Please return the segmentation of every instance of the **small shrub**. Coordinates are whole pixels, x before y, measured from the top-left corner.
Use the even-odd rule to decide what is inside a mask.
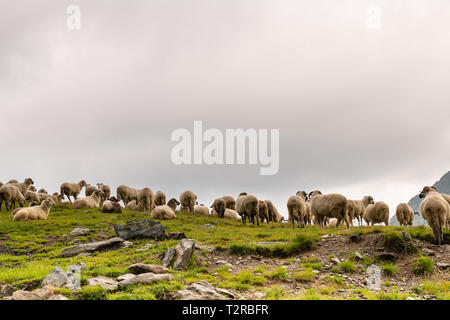
[[[270,271],[264,274],[265,277],[270,279],[273,280],[286,280],[287,278],[287,272],[286,268],[282,267],[280,267],[278,268]]]
[[[299,282],[307,282],[313,280],[314,276],[315,278],[315,273],[311,270],[303,270],[293,274],[293,279]]]
[[[391,275],[391,276],[396,274],[398,268],[396,264],[390,263],[386,263],[387,264],[383,264],[381,267],[382,270],[385,275]]]
[[[356,271],[356,268],[353,262],[349,260],[347,260],[340,263],[339,262],[339,267],[342,272],[348,273],[352,273]]]
[[[428,257],[423,256],[418,258],[417,258],[415,263],[412,266],[412,270],[415,274],[422,275],[431,273],[434,269],[434,263],[432,259]]]

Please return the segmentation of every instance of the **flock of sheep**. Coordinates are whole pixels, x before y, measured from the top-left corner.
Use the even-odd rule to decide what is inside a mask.
[[[63,183],[60,188],[60,193],[49,194],[43,189],[36,191],[32,178],[26,178],[23,183],[13,179],[5,184],[0,183],[0,211],[4,201],[7,211],[13,208],[12,215],[14,221],[47,219],[51,207],[66,197],[75,209],[101,208],[102,212],[109,213],[122,213],[122,207],[119,202],[122,201],[126,209],[134,211],[143,211],[154,219],[165,220],[176,218],[175,210],[180,204],[180,210],[193,214],[212,215],[220,218],[241,219],[244,225],[248,221],[259,226],[260,222],[282,222],[284,219],[270,200],[260,200],[256,197],[242,192],[236,200],[231,196],[225,196],[215,200],[210,208],[197,203],[197,196],[191,191],[183,191],[178,200],[172,197],[166,204],[166,196],[161,190],[154,194],[150,188],[136,189],[121,184],[117,189],[116,197],[112,197],[110,187],[100,183],[93,187],[83,180],[78,183]],[[296,222],[299,228],[313,224],[323,227],[328,226],[339,226],[341,222],[345,222],[348,228],[352,225],[355,218],[361,227],[363,219],[369,226],[378,223],[389,224],[389,208],[387,204],[381,201],[375,203],[372,196],[366,196],[361,200],[349,200],[341,194],[329,194],[323,195],[320,191],[316,190],[311,192],[299,191],[288,199],[287,206],[289,219],[294,229]],[[420,206],[420,210],[423,217],[431,227],[437,244],[443,243],[443,228],[450,228],[450,196],[439,192],[435,187],[425,186],[420,194],[420,198],[424,198]],[[397,206],[396,216],[401,226],[412,226],[415,212],[408,204],[402,203]],[[77,199],[84,187],[86,197]],[[30,203],[28,207],[23,208],[26,202]],[[16,209],[16,201],[20,207]],[[72,204],[71,196],[74,200]]]

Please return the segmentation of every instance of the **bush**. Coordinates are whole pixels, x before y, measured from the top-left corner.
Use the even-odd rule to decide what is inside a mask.
[[[340,270],[346,273],[352,273],[356,271],[356,268],[352,261],[348,260],[347,260],[340,263],[339,262],[339,266]]]
[[[422,275],[430,273],[434,270],[434,263],[432,259],[428,257],[423,257],[416,258],[416,264],[415,262],[412,266],[412,270],[415,274]]]
[[[302,270],[304,271],[300,271],[293,274],[293,279],[299,282],[306,282],[310,281],[315,277],[315,273],[311,270]]]
[[[390,263],[386,263],[387,264],[383,264],[381,267],[382,270],[385,275],[395,275],[398,269],[396,264]]]

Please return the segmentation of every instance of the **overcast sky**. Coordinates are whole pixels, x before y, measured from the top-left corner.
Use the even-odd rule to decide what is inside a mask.
[[[450,41],[450,2],[446,0],[363,1],[323,0],[207,0],[113,1],[109,0],[43,1],[2,0],[0,14],[0,181],[32,177],[37,187],[56,192],[62,182],[84,179],[89,183],[105,182],[115,189],[119,184],[163,190],[169,197],[177,197],[182,190],[191,189],[198,195],[200,203],[210,204],[215,197],[249,192],[262,199],[272,199],[283,214],[287,216],[286,199],[297,191],[318,189],[325,193],[342,193],[350,199],[359,199],[368,194],[389,204],[393,215],[398,202],[406,202],[425,185],[433,183],[450,169]],[[177,166],[171,163],[170,152],[175,143],[170,141],[171,132],[178,128],[193,129],[193,120],[202,120],[204,128],[232,129],[237,128],[280,129],[280,167],[277,176],[260,176],[258,166]],[[68,30],[66,8],[73,3],[81,8],[81,30]],[[380,29],[368,28],[368,7],[376,5],[380,10]]]

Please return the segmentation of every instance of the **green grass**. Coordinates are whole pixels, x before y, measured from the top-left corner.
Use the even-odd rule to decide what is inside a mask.
[[[415,263],[412,265],[412,269],[415,274],[419,275],[423,275],[432,273],[434,269],[434,263],[432,259],[428,257],[423,256],[417,258]]]
[[[347,273],[352,273],[356,271],[356,268],[353,262],[349,260],[347,260],[342,262],[338,265],[341,271]]]
[[[390,263],[386,263],[382,265],[381,264],[381,268],[384,274],[387,275],[391,276],[396,274],[398,268],[396,264]]]

